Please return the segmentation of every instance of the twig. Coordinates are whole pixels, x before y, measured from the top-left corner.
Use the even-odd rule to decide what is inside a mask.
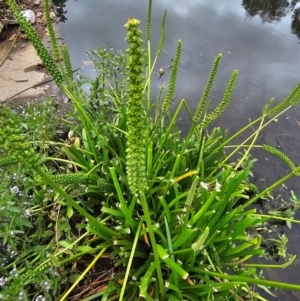
[[[16,82],[28,82],[28,79],[23,79],[15,80],[11,78],[10,79]]]
[[[20,28],[19,28],[17,33],[16,34],[16,35],[9,49],[2,60],[1,62],[0,60],[0,68],[4,63],[6,59],[7,59],[10,54],[12,49],[16,42],[20,32]]]

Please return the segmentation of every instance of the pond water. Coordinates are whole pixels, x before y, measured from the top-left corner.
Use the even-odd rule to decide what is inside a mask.
[[[164,9],[167,9],[166,37],[164,50],[156,68],[168,66],[175,52],[177,40],[182,39],[183,49],[176,91],[175,103],[185,98],[192,109],[196,107],[214,59],[218,53],[224,53],[221,65],[211,98],[211,105],[215,106],[222,96],[223,91],[233,69],[239,69],[239,77],[232,101],[226,112],[216,124],[228,129],[232,132],[240,128],[259,115],[264,104],[273,96],[278,101],[285,97],[300,80],[300,0],[229,0],[225,1],[213,0],[153,0],[153,40],[152,45],[156,45],[160,35],[160,25]],[[61,35],[69,48],[74,69],[83,65],[83,61],[89,60],[85,53],[103,45],[110,46],[117,50],[126,48],[124,25],[130,16],[141,20],[142,29],[145,25],[148,1],[132,0],[123,1],[95,0],[80,0],[76,1],[54,0],[53,2],[60,5],[60,11],[63,12],[60,27]],[[279,122],[273,124],[260,137],[261,141],[281,148],[296,162],[300,163],[300,105],[284,115]],[[257,154],[259,161],[255,169],[260,188],[266,186],[288,172],[286,166],[277,160],[272,160],[269,155]],[[286,270],[268,272],[265,276],[274,280],[300,283],[299,267],[293,266]],[[290,236],[289,247],[291,253],[300,255],[300,228],[295,226],[288,234]],[[300,293],[279,291],[275,300],[300,300]],[[299,178],[290,181],[286,185],[300,196]],[[167,73],[163,78],[154,81],[154,94],[168,77]],[[92,68],[82,68],[81,73],[93,75]],[[282,198],[287,198],[287,192],[282,191]],[[185,125],[183,120],[182,125],[184,130]]]

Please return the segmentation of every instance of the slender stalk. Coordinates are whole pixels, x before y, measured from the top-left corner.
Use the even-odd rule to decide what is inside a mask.
[[[76,280],[66,293],[61,297],[60,301],[62,301],[66,300],[67,297],[78,284],[91,269],[92,268],[93,268],[95,264],[101,256],[102,256],[106,249],[102,249],[99,253],[89,265],[85,270]]]
[[[233,276],[225,274],[218,273],[216,272],[212,272],[205,269],[193,268],[191,266],[191,270],[195,272],[201,273],[202,275],[206,275],[234,281],[241,282],[249,283],[266,286],[270,286],[289,290],[300,291],[300,285],[286,283],[274,281],[260,279],[247,277]]]
[[[122,301],[125,292],[126,286],[128,279],[131,267],[133,260],[135,252],[135,251],[139,237],[141,229],[142,224],[141,220],[138,226],[134,241],[132,245],[132,249],[131,251],[129,260],[127,266],[125,276],[124,278],[122,287],[119,299],[119,301]]]
[[[151,77],[152,73],[151,66],[151,43],[149,39],[148,42],[148,66],[147,87],[147,112],[150,119],[151,105]],[[149,124],[151,124],[150,121]]]
[[[257,130],[252,142],[246,151],[243,156],[238,162],[235,168],[235,170],[238,170],[239,166],[242,164],[245,159],[249,154],[253,146],[256,141],[259,134],[263,125],[264,119],[265,118],[262,118],[261,122]],[[261,116],[264,117],[266,115]]]
[[[262,197],[271,191],[272,191],[277,187],[285,182],[294,176],[294,174],[292,173],[290,173],[284,177],[271,185],[251,199],[246,203],[243,205],[239,207],[239,211],[241,211],[249,206],[255,202],[260,198]]]
[[[34,169],[38,175],[40,175],[43,180],[48,184],[65,199],[68,204],[74,208],[85,217],[87,218],[89,222],[92,227],[99,231],[101,231],[101,236],[106,239],[109,240],[113,238],[118,236],[118,234],[114,231],[100,223],[97,219],[92,216],[87,212],[71,198],[69,194],[68,194],[58,185],[46,174],[42,171],[40,167],[35,167]]]
[[[83,169],[83,170],[87,170],[87,168],[85,166],[78,163],[77,162],[64,159],[59,158],[45,157],[45,160],[53,161],[62,162],[68,164],[74,165]]]
[[[159,285],[160,290],[160,294],[162,298],[163,299],[165,295],[165,287],[164,287],[162,274],[160,260],[159,254],[158,254],[156,241],[153,230],[147,202],[144,193],[140,193],[139,195],[142,208],[143,208],[144,216],[148,230],[153,253],[154,255],[154,263],[156,267],[157,274]]]
[[[255,264],[257,263],[250,264],[242,263],[241,265],[242,267],[255,268],[260,268],[258,269],[265,268],[283,269],[289,266],[296,260],[297,256],[295,254],[290,260],[282,264]],[[235,267],[237,267],[241,264],[237,263],[222,263],[222,266]]]
[[[265,118],[265,115],[262,116],[251,122],[240,130],[234,134],[224,142],[215,149],[214,150],[212,153],[216,153],[217,152],[225,146],[231,141],[239,136],[246,130],[253,126],[254,124],[258,123],[261,119]],[[270,119],[269,121],[264,124],[261,129],[265,128],[268,125],[276,119],[285,112],[291,108],[293,107],[291,106],[288,107],[278,114]],[[251,139],[256,133],[255,131],[251,136],[247,138],[244,142],[240,144],[241,146],[245,144],[244,143]],[[227,159],[229,158],[228,156]],[[231,157],[231,154],[230,155]]]
[[[253,214],[255,215],[248,215],[250,216],[257,217],[257,216],[259,217],[271,219],[275,219],[279,220],[292,222],[298,224],[300,224],[300,221],[299,220],[295,220],[293,219],[287,218],[271,215],[257,214]]]
[[[282,114],[286,111],[292,107],[293,106],[290,106],[284,110],[280,113],[275,116],[267,122],[258,130],[257,130],[240,144],[237,148],[233,151],[219,164],[220,166],[224,164],[226,162],[242,147],[244,147],[245,143],[249,141],[251,138],[257,134],[257,131],[260,131],[267,126]],[[251,127],[256,123],[260,121],[264,118],[265,118],[265,114],[252,122],[250,123],[239,131],[237,132],[220,145],[216,148],[213,150],[211,154],[214,154],[219,151],[223,148],[231,141],[240,135],[246,130]],[[214,169],[208,177],[209,178],[215,173]]]

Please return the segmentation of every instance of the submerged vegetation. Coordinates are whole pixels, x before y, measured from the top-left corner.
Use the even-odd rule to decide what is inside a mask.
[[[217,55],[195,112],[191,112],[184,98],[176,108],[171,108],[176,86],[177,71],[184,45],[178,41],[168,87],[162,87],[158,95],[152,96],[151,81],[155,64],[164,44],[166,11],[163,16],[160,41],[154,59],[151,58],[151,0],[149,4],[146,33],[147,49],[143,49],[139,21],[133,18],[125,24],[128,46],[126,54],[103,48],[89,54],[98,72],[96,79],[81,78],[75,83],[72,79],[72,70],[67,47],[57,45],[57,40],[52,35],[53,58],[48,53],[28,23],[24,21],[14,0],[5,0],[32,42],[45,65],[61,89],[73,101],[68,116],[55,116],[55,105],[50,99],[36,109],[31,105],[23,107],[20,115],[2,105],[0,112],[0,166],[3,177],[0,187],[0,234],[2,239],[0,261],[0,300],[253,300],[266,300],[257,289],[257,285],[271,295],[275,293],[272,287],[300,291],[300,285],[278,282],[264,279],[263,270],[269,268],[284,268],[292,264],[296,257],[287,252],[287,237],[270,227],[270,221],[281,221],[291,227],[294,221],[294,214],[300,203],[296,195],[291,191],[291,205],[279,208],[266,214],[257,213],[253,204],[271,197],[273,191],[291,177],[300,175],[300,168],[285,154],[270,145],[257,146],[257,138],[261,130],[300,100],[300,84],[282,101],[273,107],[273,98],[263,107],[261,116],[230,137],[220,128],[208,128],[224,111],[228,105],[238,77],[238,70],[233,70],[219,105],[211,111],[207,110],[209,98],[222,58],[221,54]],[[250,181],[254,161],[250,153],[254,147],[268,152],[284,161],[291,172],[261,192]],[[192,123],[188,133],[184,138],[176,124],[181,110],[186,110]],[[250,128],[256,128],[245,141],[225,152],[225,147]],[[282,264],[263,261],[259,257],[285,260]],[[80,87],[86,82],[90,83],[90,93],[85,93]],[[45,14],[49,14],[48,1],[45,1]],[[234,154],[240,156],[235,161],[231,160]],[[47,28],[53,28],[48,17]]]

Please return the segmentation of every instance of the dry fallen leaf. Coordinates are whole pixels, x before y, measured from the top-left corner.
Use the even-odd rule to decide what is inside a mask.
[[[15,39],[16,35],[17,34],[15,34],[11,35],[8,39],[8,41],[11,41]]]
[[[28,40],[28,38],[27,34],[25,34],[21,33],[20,36],[21,39]]]

